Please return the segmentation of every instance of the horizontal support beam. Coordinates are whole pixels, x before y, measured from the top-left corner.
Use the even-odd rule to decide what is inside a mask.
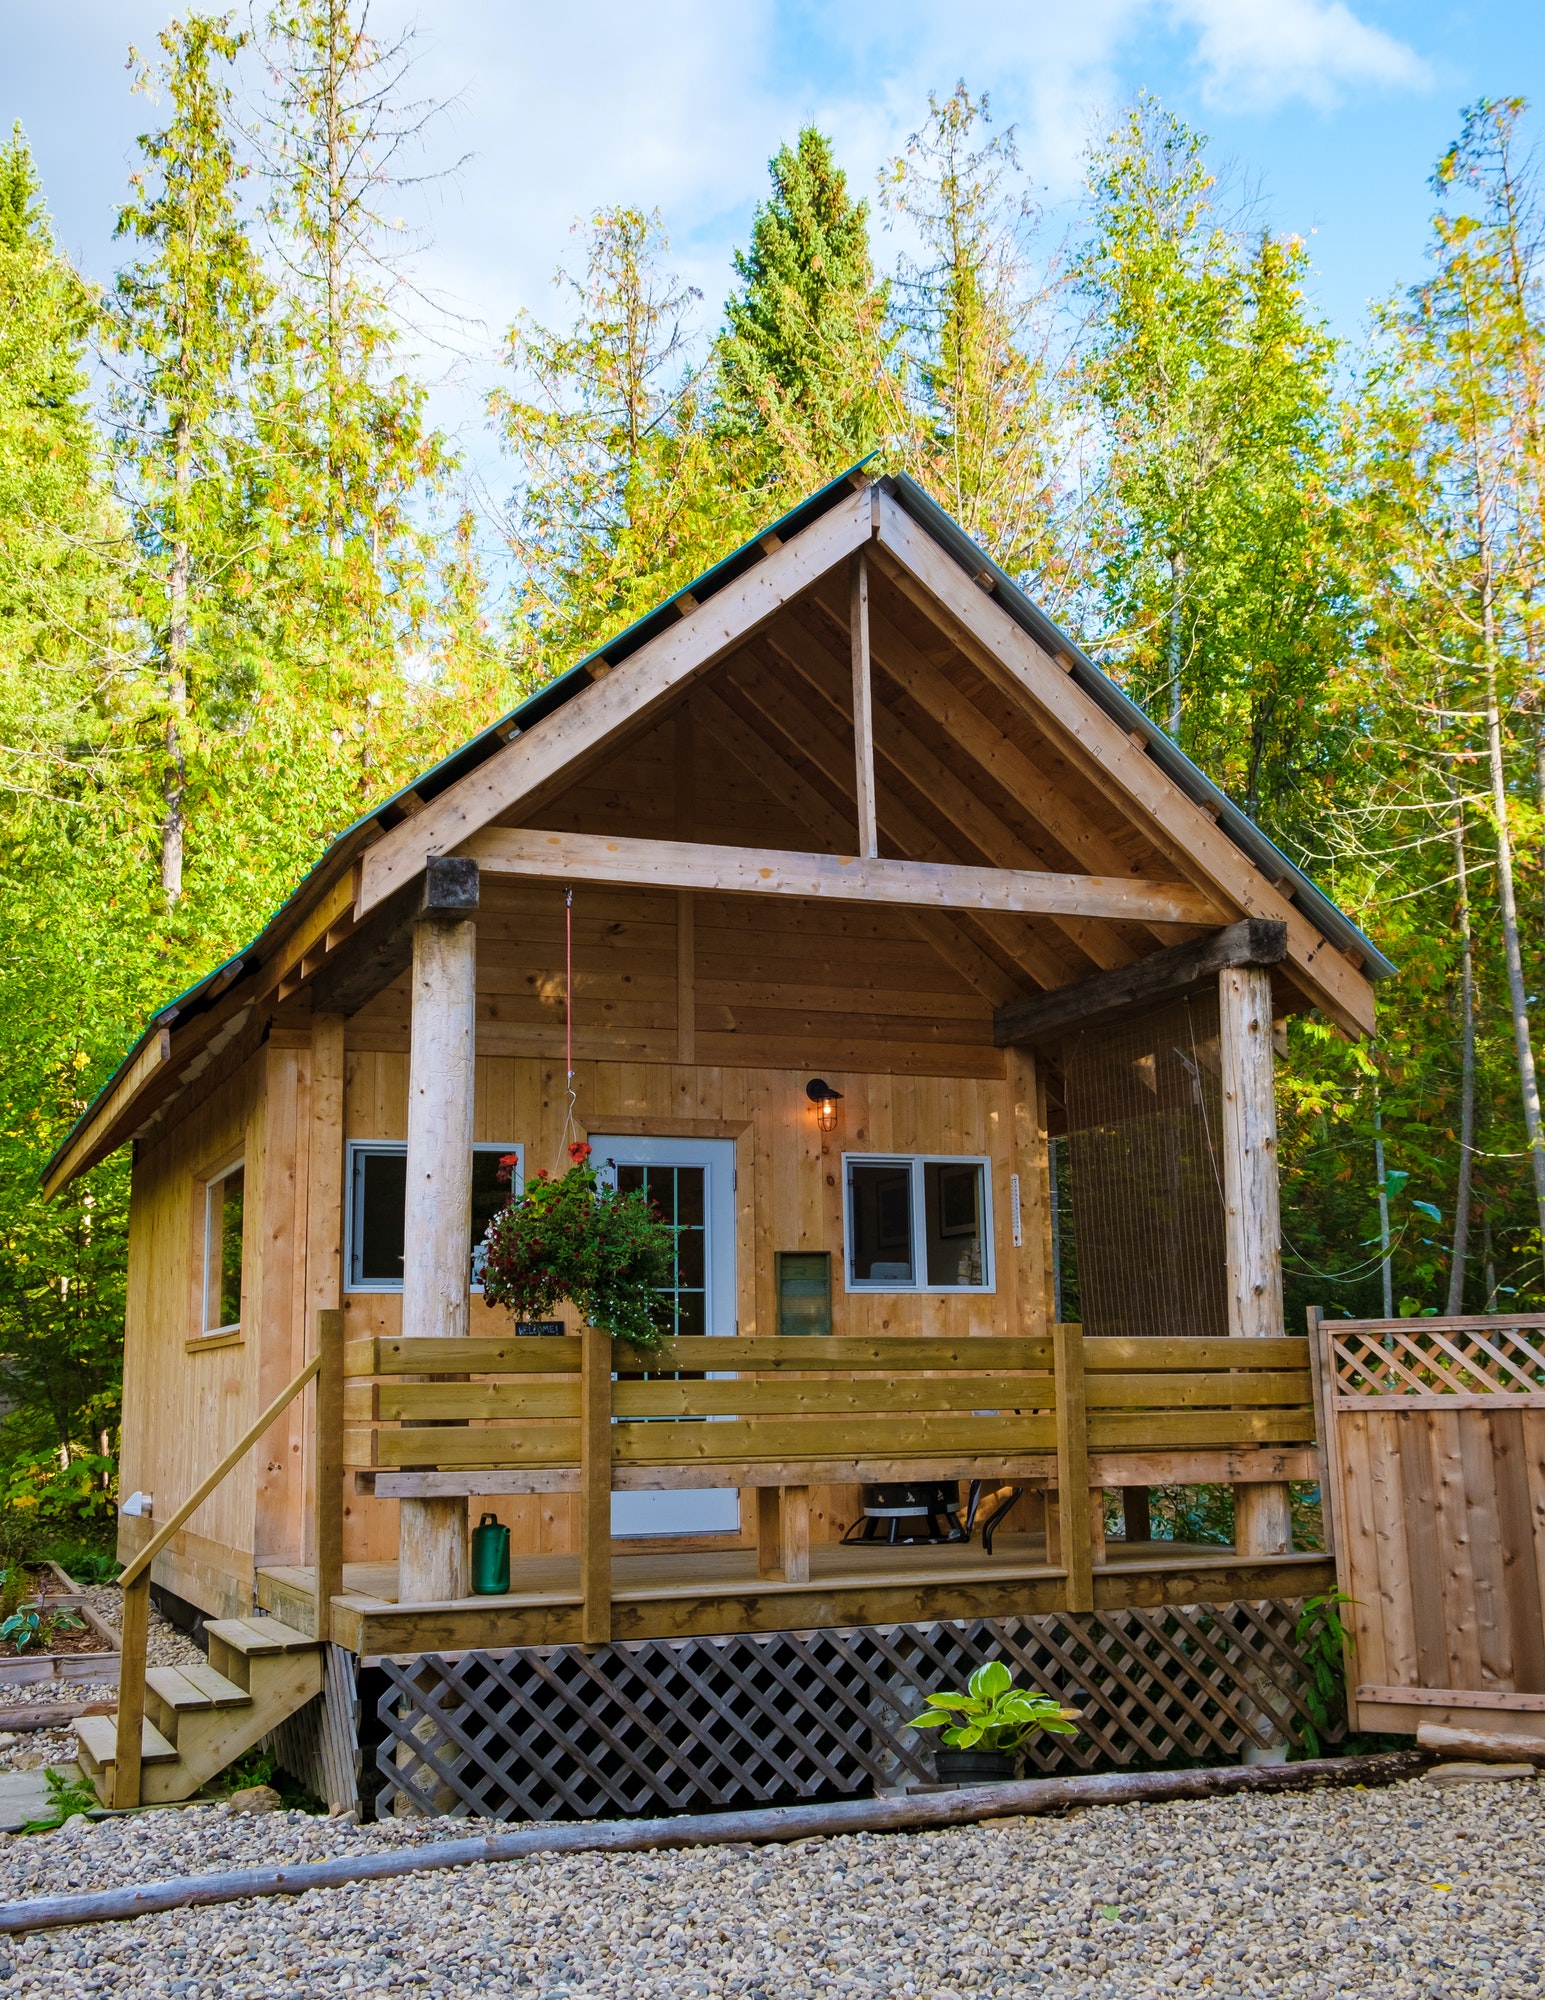
[[[1041,995],[1017,999],[995,1010],[994,1041],[1001,1047],[1052,1039],[1080,1029],[1100,1025],[1136,1009],[1181,994],[1229,967],[1278,965],[1287,957],[1287,924],[1270,919],[1248,917],[1208,936],[1159,950],[1129,966],[1116,968]]]
[[[676,1466],[617,1466],[611,1483],[614,1491],[679,1490],[730,1485],[740,1488],[894,1483],[923,1479],[1013,1481],[1036,1487],[1055,1486],[1056,1458],[1050,1452],[983,1458],[969,1456],[815,1459]],[[1091,1485],[1108,1487],[1315,1480],[1320,1476],[1320,1456],[1314,1447],[1243,1447],[1232,1449],[1167,1452],[1095,1452],[1088,1459]],[[380,1498],[491,1497],[580,1490],[578,1465],[457,1470],[357,1470],[354,1475],[357,1491]]]
[[[1179,924],[1215,923],[1223,913],[1211,895],[1186,883],[1157,883],[1134,877],[1105,877],[730,847],[497,827],[474,834],[460,849],[489,873],[528,878],[736,894],[759,894],[922,909],[951,909],[1022,914],[1069,915]]]

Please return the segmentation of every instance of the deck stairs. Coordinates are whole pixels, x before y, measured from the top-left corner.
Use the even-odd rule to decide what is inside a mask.
[[[147,1669],[140,1797],[145,1804],[177,1802],[191,1796],[323,1689],[323,1656],[319,1642],[271,1617],[213,1621],[206,1625],[208,1663]],[[87,1716],[74,1722],[80,1765],[105,1803],[111,1803],[116,1751],[116,1715]]]

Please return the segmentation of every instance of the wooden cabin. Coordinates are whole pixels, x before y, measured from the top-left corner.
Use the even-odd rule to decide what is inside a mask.
[[[344,1381],[298,1395],[154,1561],[156,1587],[211,1619],[270,1612],[366,1662],[524,1648],[1298,1596],[1330,1579],[1324,1556],[1292,1551],[1284,1482],[1317,1471],[1305,1344],[1283,1329],[1272,1090],[1273,1022],[1313,1007],[1351,1036],[1370,1032],[1380,954],[909,479],[841,478],[342,835],[252,945],[157,1015],[47,1168],[50,1193],[127,1143],[134,1148],[121,1473],[123,1554],[131,1557],[342,1324]],[[575,1326],[515,1329],[474,1285],[474,1243],[502,1199],[499,1161],[559,1171],[578,1138],[678,1225],[673,1372],[640,1376]],[[1101,1495],[1169,1480],[1237,1485],[1236,1547],[1204,1550],[1145,1540],[1142,1504],[1107,1541]],[[1169,1093],[1207,1153],[1185,1196],[1129,1213],[1136,1175],[1123,1121]],[[996,1542],[940,1540],[873,1497],[932,1480],[999,1497]],[[1068,1133],[1084,1327],[1059,1321],[1050,1139]],[[478,1598],[467,1575],[468,1523],[489,1511],[513,1530],[511,1591]]]

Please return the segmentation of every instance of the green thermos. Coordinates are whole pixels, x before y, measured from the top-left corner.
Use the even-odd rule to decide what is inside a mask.
[[[500,1523],[495,1513],[484,1513],[472,1536],[472,1586],[475,1594],[506,1594],[510,1584],[510,1529]]]

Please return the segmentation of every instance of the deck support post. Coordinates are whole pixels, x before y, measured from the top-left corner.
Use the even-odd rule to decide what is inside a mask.
[[[434,856],[427,866],[422,906],[414,924],[404,1238],[403,1338],[464,1337],[469,1332],[471,1193],[475,1064],[475,988],[479,883],[476,862]],[[399,1603],[445,1602],[468,1595],[466,1500],[435,1498],[400,1501]]]
[[[1103,1543],[1103,1510],[1092,1508],[1089,1484],[1082,1328],[1058,1323],[1053,1327],[1058,1471],[1057,1492],[1059,1564],[1065,1570],[1067,1610],[1077,1612],[1093,1610],[1093,1524],[1098,1510]]]
[[[612,1636],[612,1342],[609,1333],[588,1325],[581,1328],[582,1354],[580,1446],[579,1541],[581,1600],[581,1642],[586,1645],[608,1645]]]
[[[344,1314],[340,1309],[326,1309],[316,1313],[316,1350],[320,1366],[314,1391],[315,1426],[313,1507],[314,1513],[315,1637],[330,1641],[332,1599],[341,1593],[343,1576],[342,1491],[343,1484]]]
[[[1231,1337],[1281,1337],[1284,1324],[1270,972],[1259,966],[1231,966],[1219,973],[1224,1191],[1229,1331]],[[1235,1486],[1235,1547],[1240,1556],[1288,1553],[1292,1547],[1288,1485],[1275,1482]]]

